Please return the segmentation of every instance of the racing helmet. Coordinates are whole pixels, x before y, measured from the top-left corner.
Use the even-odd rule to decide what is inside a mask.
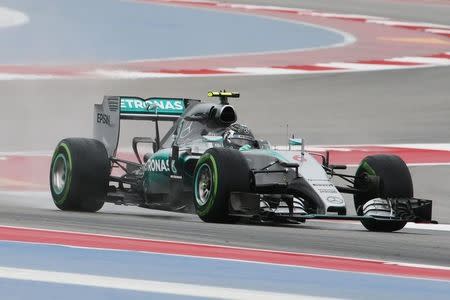
[[[239,150],[242,147],[248,145],[252,148],[257,148],[257,142],[253,134],[249,128],[245,125],[237,123],[234,123],[228,127],[225,131],[223,135],[224,141],[224,146]]]

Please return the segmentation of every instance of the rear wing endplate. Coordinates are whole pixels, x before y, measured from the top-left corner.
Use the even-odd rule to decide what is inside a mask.
[[[201,102],[200,100],[179,98],[153,97],[147,99],[131,96],[104,96],[102,104],[94,104],[94,123],[93,134],[94,138],[102,142],[106,147],[109,157],[115,156],[117,149],[119,139],[120,127],[120,120],[174,121],[174,123],[190,104]]]

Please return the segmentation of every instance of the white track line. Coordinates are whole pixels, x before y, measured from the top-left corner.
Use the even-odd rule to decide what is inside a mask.
[[[397,57],[399,58],[386,59],[386,61],[401,62],[416,63],[420,64],[437,65],[450,65],[450,59],[443,58],[425,57]]]
[[[450,231],[450,224],[429,224],[411,223],[407,223],[407,224],[405,227],[405,228],[412,229],[427,230],[440,231]]]
[[[54,79],[63,78],[63,77],[55,75],[35,74],[23,74],[5,73],[0,73],[0,80],[6,80],[4,81],[11,80],[43,80]]]
[[[411,144],[397,144],[381,145],[379,146],[386,147],[392,147],[397,148],[395,147],[404,148],[420,149],[427,150],[433,150],[450,151],[450,143],[437,143],[427,144],[417,143],[413,143]]]
[[[134,79],[157,78],[162,78],[183,77],[187,75],[182,74],[171,73],[149,72],[132,71],[126,70],[111,70],[97,69],[97,70],[90,72],[85,73],[89,76],[98,77],[102,77],[116,79]]]
[[[425,31],[427,32],[439,34],[449,34],[450,36],[450,29],[426,29]]]
[[[354,63],[336,62],[333,62],[329,63],[317,64],[317,66],[326,67],[345,69],[347,71],[351,70],[352,71],[365,71],[378,70],[382,70],[395,69],[404,68],[404,66],[392,65],[387,65],[379,64],[381,65],[374,64]]]
[[[0,156],[8,157],[13,156],[32,157],[37,157],[41,156],[50,157],[52,156],[53,150],[38,150],[36,151],[18,151],[4,152],[0,152]],[[128,152],[132,153],[132,149],[131,148]]]
[[[129,290],[143,292],[157,293],[195,297],[222,299],[318,299],[337,299],[335,298],[326,298],[294,294],[281,293],[242,289],[181,283],[167,282],[116,277],[60,272],[16,268],[0,267],[0,278],[19,280],[34,281],[59,284],[77,285],[102,288]]]
[[[51,197],[50,191],[16,191],[4,190],[6,191],[0,190],[0,195],[6,196],[25,197],[30,197],[45,198],[50,200],[48,201],[51,201],[50,197]]]
[[[438,24],[422,22],[405,22],[389,20],[367,20],[367,23],[372,23],[390,26],[408,26],[427,29],[426,28],[446,29],[450,29],[450,26]]]
[[[223,7],[239,9],[255,10],[259,10],[264,9],[264,10],[285,11],[290,12],[297,11],[298,13],[302,13],[311,12],[311,10],[305,9],[290,8],[286,7],[276,6],[266,6],[256,5],[244,4],[224,3],[218,3],[216,2],[218,7]]]
[[[334,18],[349,19],[353,19],[372,20],[376,20],[380,21],[383,20],[387,20],[386,18],[382,17],[366,15],[352,14],[343,14],[327,13],[313,12],[308,15],[315,16],[329,18]]]
[[[305,73],[304,71],[298,70],[293,70],[280,68],[262,67],[236,67],[234,68],[219,68],[218,70],[220,71],[238,73],[248,74],[263,75],[273,75],[294,74]]]
[[[440,266],[435,265],[419,264],[412,263],[398,262],[385,262],[386,265],[396,265],[408,267],[423,268],[428,268],[442,270],[450,270],[450,267]]]
[[[412,223],[406,223],[408,224],[404,227],[407,229],[425,230],[440,231],[450,231],[450,224],[434,224]],[[349,225],[353,225],[358,227],[363,228],[362,224],[358,221],[342,220],[337,221],[331,220],[324,220],[314,219],[307,222],[328,223],[344,223]]]

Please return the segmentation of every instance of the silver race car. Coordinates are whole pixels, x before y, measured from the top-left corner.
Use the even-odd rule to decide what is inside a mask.
[[[50,187],[55,205],[60,209],[93,212],[99,210],[105,202],[149,208],[182,211],[195,211],[204,222],[236,222],[244,218],[260,222],[303,222],[308,219],[336,219],[359,220],[370,231],[394,231],[402,229],[407,222],[432,222],[432,201],[413,198],[413,186],[408,166],[396,155],[377,155],[365,157],[354,175],[348,175],[337,172],[346,166],[330,164],[328,153],[316,153],[305,151],[303,139],[291,138],[287,150],[276,150],[266,141],[255,138],[250,129],[244,125],[238,123],[235,109],[229,103],[229,98],[238,98],[239,94],[222,91],[207,93],[211,97],[218,97],[218,102],[203,102],[199,100],[162,97],[143,98],[119,96],[105,96],[102,104],[94,106],[94,135],[92,139],[82,138],[68,138],[59,142],[54,153],[50,169]],[[137,120],[153,122],[155,132],[153,137],[133,137],[132,146],[137,161],[124,160],[117,157],[117,151],[121,120]],[[346,203],[341,193],[353,194],[357,215],[347,215]],[[153,150],[142,155],[138,150],[141,143],[150,144]],[[170,129],[163,135],[160,131],[160,122],[172,122]],[[338,187],[330,180],[334,177],[339,177],[349,184]]]

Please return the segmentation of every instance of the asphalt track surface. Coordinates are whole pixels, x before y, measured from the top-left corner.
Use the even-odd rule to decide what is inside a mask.
[[[79,80],[25,81],[1,81],[2,107],[0,111],[0,150],[9,151],[50,150],[60,138],[68,136],[90,136],[92,127],[92,105],[99,102],[104,94],[167,95],[176,96],[204,97],[207,90],[225,88],[241,91],[243,98],[236,103],[240,119],[255,129],[255,133],[271,140],[276,144],[284,141],[287,122],[291,131],[303,136],[312,144],[409,143],[448,142],[450,138],[449,67],[425,69],[304,76],[219,77],[213,78],[92,81]],[[407,229],[397,233],[373,233],[365,231],[360,225],[351,223],[310,222],[300,226],[272,226],[204,224],[194,215],[182,214],[108,205],[97,214],[68,213],[56,210],[46,192],[26,194],[0,194],[0,224],[78,231],[249,247],[381,259],[385,260],[450,266],[450,233],[446,231],[432,231]],[[284,5],[351,13],[359,13],[449,24],[450,6],[436,5],[401,4],[387,1],[327,1],[286,1]],[[435,217],[442,222],[450,223],[450,204],[449,167],[417,167],[412,169],[417,196],[436,199]],[[131,123],[124,127],[123,145],[128,147],[132,136],[145,134],[149,130],[141,124]],[[264,4],[281,5],[277,2],[258,1]]]
[[[337,13],[360,14],[387,17],[392,19],[425,22],[430,22],[442,24],[450,24],[450,17],[449,19],[450,8],[446,0],[354,0],[341,0],[337,1],[327,0],[285,0],[281,1],[267,0],[237,0],[231,1],[228,0],[220,2],[233,3],[238,3],[270,5],[293,7],[298,7],[308,9],[321,10],[329,12]]]

